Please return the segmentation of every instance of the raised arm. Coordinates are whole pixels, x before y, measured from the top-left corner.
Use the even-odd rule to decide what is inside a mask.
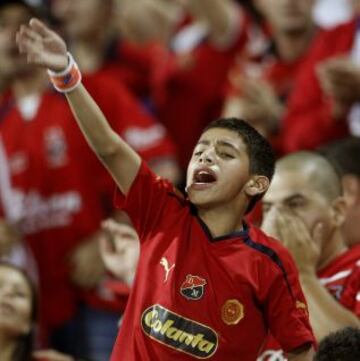
[[[103,114],[95,102],[84,87],[81,84],[72,90],[66,93],[66,97],[79,126],[88,142],[96,154],[107,168],[120,188],[123,193],[126,194],[135,178],[141,162],[139,155],[116,133],[112,130]],[[37,19],[31,19],[28,26],[22,26],[19,31],[16,38],[20,52],[26,55],[29,63],[38,65],[56,72],[62,72],[67,66],[69,59],[66,45],[62,38],[48,28],[42,22]]]
[[[232,0],[199,0],[195,1],[191,0],[187,0],[187,5],[191,14],[199,20],[205,20],[209,27],[211,41],[218,45],[223,46],[228,46],[236,36],[237,32],[242,26],[241,21],[243,20],[239,17],[240,13],[240,7]]]

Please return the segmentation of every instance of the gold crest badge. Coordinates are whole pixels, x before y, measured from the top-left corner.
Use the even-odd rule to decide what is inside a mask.
[[[226,301],[222,307],[221,312],[222,321],[228,325],[236,325],[244,316],[244,307],[242,303],[235,299],[230,299]]]

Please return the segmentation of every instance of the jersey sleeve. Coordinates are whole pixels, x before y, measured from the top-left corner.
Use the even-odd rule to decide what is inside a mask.
[[[340,303],[355,314],[360,318],[360,262],[359,260],[351,273],[348,278],[345,285],[340,299]]]
[[[143,161],[136,177],[127,195],[124,195],[117,189],[115,197],[115,207],[120,208],[128,214],[139,236],[140,243],[144,242],[148,239],[155,237],[156,232],[161,232],[161,225],[171,217],[173,221],[181,209],[184,200],[179,191],[168,181],[158,176],[150,170],[146,163]]]
[[[264,313],[271,334],[279,343],[282,349],[286,352],[290,352],[306,344],[315,344],[314,336],[310,325],[307,304],[300,285],[298,274],[295,264],[287,250],[277,251],[273,258],[274,262],[268,265],[267,269],[263,271],[263,280],[265,284],[266,295]]]

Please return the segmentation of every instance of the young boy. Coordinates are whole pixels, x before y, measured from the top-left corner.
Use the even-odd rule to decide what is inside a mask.
[[[215,361],[254,361],[269,330],[274,334],[288,354],[289,360],[312,360],[314,340],[308,318],[305,299],[300,288],[294,263],[285,249],[260,231],[245,224],[242,218],[267,189],[274,170],[274,160],[270,146],[256,131],[245,122],[234,119],[221,119],[210,124],[199,139],[188,168],[187,185],[188,200],[180,196],[170,183],[154,175],[136,153],[111,129],[103,115],[80,82],[81,76],[62,39],[36,19],[31,19],[29,26],[22,26],[16,37],[20,51],[27,56],[28,61],[51,69],[50,76],[56,88],[65,93],[80,126],[90,145],[111,173],[122,193],[120,201],[123,209],[129,214],[139,235],[141,246],[141,253],[133,290],[111,360],[189,360],[210,358]]]

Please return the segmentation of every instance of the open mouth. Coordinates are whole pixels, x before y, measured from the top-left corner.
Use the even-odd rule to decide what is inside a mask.
[[[215,174],[210,170],[200,169],[201,170],[197,170],[194,175],[194,184],[210,184],[216,182],[217,179]]]

